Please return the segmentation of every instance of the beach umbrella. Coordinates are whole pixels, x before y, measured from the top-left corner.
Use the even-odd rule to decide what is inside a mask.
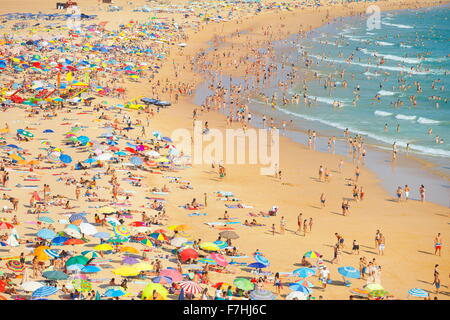
[[[49,229],[42,229],[36,234],[39,238],[46,239],[51,239],[55,238],[56,235],[55,232]]]
[[[225,257],[222,255],[215,252],[214,252],[210,254],[210,256],[213,260],[217,262],[217,264],[224,267],[228,265],[228,263]]]
[[[203,288],[199,285],[196,283],[192,281],[182,281],[178,283],[183,290],[184,288],[185,293],[192,294],[194,295],[197,294],[201,293],[203,290]]]
[[[162,285],[158,283],[148,283],[144,289],[143,288],[141,299],[146,300],[152,299],[153,297],[153,291],[155,291],[164,299],[166,298],[168,294],[168,290]]]
[[[383,297],[389,295],[389,292],[384,290],[373,290],[369,292],[369,296],[374,297]]]
[[[254,257],[257,262],[266,265],[264,266],[269,266],[269,262],[267,258],[266,259],[263,255],[259,254],[257,255],[254,256]]]
[[[238,288],[245,291],[250,291],[254,289],[254,285],[249,279],[243,278],[236,278],[233,282],[234,285]]]
[[[133,157],[129,159],[131,160],[130,161],[133,165],[138,166],[142,165],[143,161],[141,158],[137,157]]]
[[[223,249],[229,246],[228,245],[226,242],[217,240],[212,243],[216,244],[220,249]]]
[[[308,299],[308,295],[304,293],[297,291],[293,291],[286,296],[286,300],[306,300]]]
[[[110,238],[110,234],[106,232],[97,232],[97,233],[93,235],[93,237],[103,239],[108,239]]]
[[[122,260],[122,264],[134,265],[135,264],[139,263],[139,260],[133,257],[126,257]]]
[[[50,224],[56,223],[55,222],[52,218],[44,216],[43,217],[39,217],[38,220],[38,221]]]
[[[139,250],[133,247],[127,246],[121,246],[119,251],[121,252],[125,252],[137,254],[141,253],[139,251]]]
[[[289,286],[291,290],[301,292],[305,294],[310,295],[312,292],[313,291],[309,288],[299,283],[291,283]]]
[[[114,227],[114,232],[118,235],[123,237],[127,237],[130,236],[131,233],[130,232],[125,226],[119,225]]]
[[[175,237],[177,238],[173,238],[170,243],[173,246],[177,247],[181,247],[184,243],[188,241],[186,238],[180,237]]]
[[[156,276],[158,277],[155,277],[151,280],[155,283],[168,284],[170,285],[173,282],[171,278],[163,276]]]
[[[219,233],[220,236],[226,239],[237,239],[239,238],[239,234],[238,236],[234,231],[223,231]]]
[[[267,265],[257,262],[256,262],[246,265],[251,268],[262,269],[262,268],[266,268],[267,266]]]
[[[82,236],[80,232],[72,228],[68,227],[63,230],[63,232],[67,235],[75,238],[79,238],[78,239],[82,238]]]
[[[116,235],[116,237],[108,239],[107,242],[116,244],[118,243],[122,243],[130,241],[128,240],[130,239],[126,238]]]
[[[70,239],[66,241],[65,240],[64,245],[76,245],[83,244],[86,242],[80,239]]]
[[[80,220],[85,223],[87,223],[88,222],[84,215],[77,213],[76,214],[72,214],[69,218],[69,222],[73,224],[75,222]],[[77,231],[81,230],[77,227],[73,229]],[[70,227],[69,225],[68,227]],[[71,228],[73,228],[72,226]]]
[[[57,245],[62,245],[65,241],[69,240],[69,238],[61,236],[59,236],[52,239],[52,244]]]
[[[274,300],[276,297],[276,295],[271,292],[272,291],[259,289],[251,292],[250,291],[250,295],[249,295],[251,300]]]
[[[207,251],[219,251],[220,249],[217,245],[211,242],[203,242],[205,243],[201,243],[200,246],[201,249]]]
[[[153,270],[153,266],[150,264],[146,262],[140,262],[138,263],[133,265],[133,269],[134,268],[140,271],[149,271]]]
[[[69,258],[66,262],[66,267],[71,265],[76,264],[86,265],[89,260],[87,257],[80,255]]]
[[[89,259],[91,259],[96,258],[100,256],[96,251],[86,250],[88,251],[85,251],[81,252],[82,255]]]
[[[168,237],[163,233],[154,232],[149,235],[150,237],[156,240],[163,241],[168,241]]]
[[[190,229],[190,226],[185,224],[180,224],[182,225],[173,225],[168,227],[167,229],[174,231],[184,231]]]
[[[356,279],[360,278],[360,272],[356,268],[349,266],[344,266],[346,267],[342,267],[338,268],[338,272],[343,276],[346,278],[351,278]]]
[[[14,226],[14,225],[11,224],[6,222],[0,222],[0,230],[8,230],[16,228]]]
[[[135,276],[139,274],[141,272],[135,268],[131,266],[123,266],[125,267],[120,267],[114,270],[113,271],[114,274],[122,276]]]
[[[110,213],[116,212],[118,210],[114,208],[109,206],[104,206],[106,207],[102,207],[98,209],[97,208],[97,212],[101,214]]]
[[[60,271],[45,271],[47,272],[43,272],[42,275],[45,278],[51,280],[64,280],[68,279],[68,275]]]
[[[61,154],[59,158],[60,161],[67,164],[72,162],[72,158],[69,155],[65,154]]]
[[[10,260],[6,263],[6,267],[10,270],[16,272],[22,272],[25,268],[24,264],[17,260]]]
[[[81,272],[86,273],[96,273],[102,270],[100,267],[93,265],[87,265],[81,269]]]
[[[73,281],[72,279],[72,284],[75,289],[82,292],[87,292],[92,290],[92,285],[89,281],[82,279],[74,279]]]
[[[59,291],[56,287],[50,286],[42,286],[33,292],[32,295],[33,298],[38,298],[50,296],[55,294]]]
[[[126,295],[126,292],[122,291],[124,290],[116,289],[108,289],[104,294],[104,296],[109,297],[118,297]]]
[[[151,240],[147,239],[144,239],[139,242],[149,247],[153,247],[154,246]]]
[[[194,249],[188,248],[189,249],[184,249],[184,250],[180,252],[180,256],[183,262],[184,262],[190,259],[194,259],[198,258],[199,255],[198,254]]]
[[[81,271],[84,267],[84,265],[82,264],[73,264],[67,267],[66,265],[66,268],[68,271],[72,271],[81,272]]]
[[[97,159],[93,158],[89,158],[87,159],[82,162],[87,163],[89,163],[87,164],[93,163],[97,161]]]
[[[26,282],[25,281],[22,285],[21,283],[21,289],[28,292],[32,292],[35,291],[43,286],[44,286],[44,284],[36,281],[30,281]]]
[[[49,257],[54,258],[58,258],[59,256],[58,252],[54,250],[50,249],[45,249],[44,251]]]
[[[55,132],[51,129],[47,129],[42,132],[44,133],[53,133]]]
[[[429,293],[422,289],[417,288],[413,288],[413,289],[408,290],[408,294],[412,296],[425,298],[429,296]]]
[[[196,260],[200,263],[208,264],[212,265],[216,265],[217,263],[216,261],[211,258],[203,258],[198,260]]]
[[[370,283],[366,285],[365,284],[364,289],[365,289],[369,291],[370,292],[376,290],[384,290],[384,287],[380,284],[374,283]]]
[[[97,231],[96,227],[89,223],[82,223],[79,225],[80,231],[84,234],[89,235],[93,235],[97,233]]]
[[[183,277],[181,273],[176,270],[172,269],[163,269],[165,270],[161,270],[159,275],[168,277],[172,279],[172,281],[177,282],[182,281]]]
[[[316,251],[309,251],[305,253],[304,256],[308,258],[318,258],[320,257],[320,253],[319,253]]]
[[[107,244],[101,244],[96,246],[95,245],[94,250],[101,251],[112,251],[113,249],[113,247],[111,245]]]
[[[311,268],[301,267],[303,268],[299,268],[293,271],[292,273],[300,278],[306,278],[312,275],[315,275],[316,273],[317,272],[313,269]]]
[[[364,297],[367,297],[369,293],[369,291],[364,289],[356,288],[355,288],[350,291],[352,294]]]

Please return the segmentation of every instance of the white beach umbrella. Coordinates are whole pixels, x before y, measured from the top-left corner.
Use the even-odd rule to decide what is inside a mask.
[[[156,158],[160,157],[160,153],[159,153],[154,150],[149,150],[151,151],[147,151],[145,154],[148,156]]]
[[[36,281],[30,281],[23,283],[21,286],[22,290],[29,292],[33,292],[43,286],[44,286],[44,284]]]
[[[96,157],[97,160],[105,161],[109,160],[114,156],[110,153],[103,153]]]
[[[78,239],[81,239],[82,237],[82,235],[78,232],[75,230],[71,228],[65,228],[63,231],[68,235]]]
[[[307,300],[307,296],[303,293],[298,291],[293,291],[288,295],[286,296],[286,300],[295,300],[293,299],[300,300]]]
[[[96,228],[96,227],[89,223],[81,223],[79,226],[80,229],[83,234],[90,235],[96,234],[98,232]]]

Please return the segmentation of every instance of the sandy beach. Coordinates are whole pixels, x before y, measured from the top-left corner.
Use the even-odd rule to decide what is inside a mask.
[[[27,52],[14,40],[3,39],[1,60],[6,61],[1,76],[2,90],[2,178],[8,172],[8,182],[2,186],[2,240],[0,268],[5,285],[0,295],[7,299],[33,299],[47,296],[32,293],[44,285],[44,272],[60,270],[57,288],[47,299],[72,299],[76,293],[72,287],[83,279],[89,289],[81,290],[84,299],[178,299],[181,290],[194,292],[195,299],[213,299],[218,294],[214,285],[221,282],[244,288],[249,282],[252,289],[228,293],[224,284],[222,298],[247,299],[269,291],[271,298],[284,299],[292,292],[302,292],[301,299],[347,300],[355,288],[374,299],[378,295],[395,299],[424,299],[407,295],[410,288],[422,289],[431,299],[448,300],[449,255],[446,245],[449,208],[426,201],[418,201],[419,185],[411,186],[411,200],[398,202],[394,193],[384,189],[375,173],[360,165],[357,186],[364,189],[364,200],[355,201],[352,195],[357,164],[347,157],[315,151],[281,135],[278,168],[282,176],[260,174],[261,164],[224,164],[226,176],[220,177],[218,164],[192,164],[189,158],[168,150],[179,148],[171,135],[177,129],[193,130],[193,111],[197,109],[195,118],[212,129],[242,128],[242,123],[227,124],[224,110],[202,110],[195,102],[195,88],[210,81],[213,73],[236,77],[252,74],[252,64],[244,59],[256,48],[266,47],[271,42],[319,27],[335,18],[364,13],[369,3],[326,5],[316,8],[265,8],[255,15],[255,5],[229,4],[216,11],[217,4],[198,4],[188,13],[174,10],[165,3],[116,1],[113,5],[124,7],[119,13],[106,12],[107,4],[81,0],[77,4],[85,15],[98,15],[95,19],[83,21],[83,34],[67,35],[67,30],[48,26],[50,22],[25,21],[29,25],[12,33],[18,37],[45,37],[61,34],[63,38],[50,43],[67,50],[43,49],[40,59],[16,58],[21,55],[37,54],[38,49],[30,44]],[[67,83],[72,93],[84,90],[78,102],[69,103],[71,97],[48,101],[38,106],[6,102],[18,89],[13,84],[27,83],[29,89],[15,93],[25,99],[37,95],[35,79],[52,84]],[[2,1],[0,13],[29,12],[60,13],[53,2],[45,0],[38,9],[33,1],[23,1],[20,7],[13,1]],[[440,5],[447,1],[410,1],[376,1],[382,11]],[[42,240],[37,234],[41,228],[53,230],[41,246],[50,243],[69,226],[73,230],[60,235],[68,240],[84,238],[78,244],[54,245],[36,250]],[[373,275],[343,278],[338,268],[350,266],[359,274],[361,257],[381,268],[370,266]],[[206,260],[193,264],[174,254],[174,250],[186,243]],[[35,69],[45,69],[51,61],[57,63],[48,71],[11,71],[21,61],[39,62]],[[316,275],[297,277],[293,270],[308,267],[300,262],[306,252]],[[232,231],[240,236],[229,244],[218,242],[209,249],[204,244],[215,243],[222,231]],[[138,100],[143,97],[172,102],[170,107],[146,106]],[[111,250],[98,250],[100,231],[118,242],[110,241]],[[169,9],[153,13],[131,11],[144,5]],[[229,21],[204,21],[204,17],[226,16],[231,7],[234,11]],[[377,229],[383,234],[384,255],[380,254],[375,240]],[[329,281],[325,288],[319,280],[323,264],[329,271]],[[85,255],[80,267],[69,269],[68,259]],[[3,22],[2,34],[10,33],[18,19]],[[333,259],[337,240],[335,232],[346,240],[339,247],[338,261]],[[437,263],[442,286],[436,294],[434,270]],[[310,228],[296,232],[299,213]],[[440,255],[435,255],[435,239],[439,232],[443,249]],[[144,107],[140,110],[123,107],[133,99]],[[319,166],[327,167],[328,181],[319,179]],[[207,204],[189,210],[179,207],[194,201],[204,204]],[[299,70],[299,82],[313,77],[307,70]],[[16,132],[21,129],[35,135],[28,141]],[[342,214],[341,204],[348,200],[350,208],[347,216]],[[15,243],[9,226],[13,226],[19,236],[20,245]],[[91,48],[119,45],[107,53]],[[182,236],[186,239],[178,245],[171,245],[172,239]],[[82,69],[78,63],[85,58],[92,64]],[[276,273],[280,274],[281,290],[274,285]],[[268,266],[253,268],[248,264],[270,262]],[[359,243],[358,254],[351,249],[354,239]],[[380,290],[371,296],[366,284]],[[292,290],[292,283],[299,283],[304,289]],[[276,205],[276,215],[259,215],[269,212]],[[321,194],[326,197],[326,207],[321,207]],[[206,278],[194,270],[208,270]],[[176,5],[184,6],[186,1],[170,1]],[[100,27],[84,28],[108,20]],[[323,255],[320,264],[313,252]],[[231,254],[234,246],[242,257]],[[114,271],[127,266],[136,270]],[[86,265],[100,267],[87,272]],[[79,163],[87,169],[74,170]],[[95,214],[105,221],[97,224]],[[13,41],[18,49],[5,45]],[[245,226],[254,219],[258,225]],[[42,217],[49,217],[53,223],[45,222]],[[19,263],[22,252],[26,263]],[[154,278],[170,274],[169,279]],[[28,282],[31,289],[24,289],[23,284]],[[256,274],[258,268],[268,273]],[[77,201],[77,184],[81,195]],[[175,21],[183,30],[172,26]],[[48,100],[59,96],[54,92]]]

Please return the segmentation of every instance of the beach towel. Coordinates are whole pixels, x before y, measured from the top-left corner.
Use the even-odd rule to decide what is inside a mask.
[[[188,214],[188,216],[205,216],[208,214],[206,213],[190,213],[192,214]]]
[[[234,230],[234,228],[230,227],[216,227],[216,229],[221,230]]]
[[[145,197],[145,199],[152,200],[158,200],[165,201],[165,199],[164,198],[150,197]]]
[[[37,188],[40,186],[36,185],[24,185],[18,184],[14,187],[21,188]]]
[[[170,193],[166,192],[151,192],[152,194],[161,195],[167,195]]]

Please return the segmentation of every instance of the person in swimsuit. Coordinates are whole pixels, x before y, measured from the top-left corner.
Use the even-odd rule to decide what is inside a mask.
[[[380,233],[380,237],[378,241],[378,252],[380,255],[384,255],[385,244],[385,240],[384,236]]]
[[[438,233],[434,240],[435,254],[434,252],[435,256],[439,250],[439,256],[441,256],[441,252],[442,242],[441,234],[439,233]]]
[[[439,271],[438,270],[439,265],[437,264],[435,265],[434,274],[434,280],[432,284],[435,285],[436,289],[436,293],[439,293],[440,285]]]
[[[410,192],[410,189],[408,185],[405,185],[404,190],[405,197],[405,201],[408,201]]]
[[[353,240],[352,254],[356,252],[356,254],[360,255],[359,254],[359,245],[357,241],[355,240]]]
[[[302,228],[302,214],[301,212],[298,216],[298,222],[297,220],[298,228],[296,231],[296,233],[297,233],[301,232]]]
[[[397,197],[397,201],[400,202],[401,200],[402,195],[403,191],[401,187],[399,186],[397,189],[396,193]]]
[[[326,199],[324,193],[322,193],[320,199],[321,204],[321,208],[324,208],[325,206]]]

